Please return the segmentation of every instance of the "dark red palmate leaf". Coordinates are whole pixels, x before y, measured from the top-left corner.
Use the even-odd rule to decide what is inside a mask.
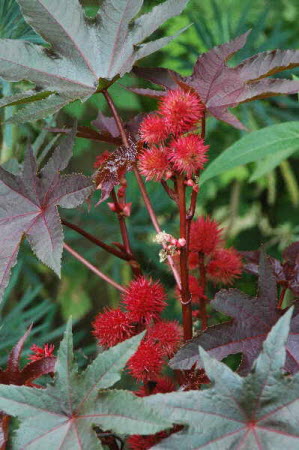
[[[245,60],[236,67],[229,67],[225,64],[233,55],[245,45],[249,31],[229,42],[216,47],[203,54],[197,60],[192,75],[187,77],[181,77],[178,73],[161,68],[157,69],[135,69],[134,72],[139,76],[161,86],[165,89],[174,89],[174,85],[179,85],[184,88],[194,89],[199,95],[202,101],[211,115],[239,129],[245,129],[244,125],[228,110],[246,102],[278,95],[298,93],[299,87],[299,81],[278,78],[266,79],[265,78],[285,70],[299,66],[299,50],[276,50],[259,53]],[[140,92],[134,88],[135,93],[146,95],[146,92]],[[156,91],[156,97],[161,96],[161,91]],[[154,90],[148,93],[154,97]]]
[[[277,308],[277,294],[276,283],[271,266],[262,252],[261,254],[259,272],[258,295],[254,298],[236,289],[222,290],[217,293],[211,304],[216,310],[228,316],[233,317],[233,320],[210,327],[183,346],[171,361],[170,366],[176,369],[189,369],[196,363],[198,367],[202,367],[198,354],[198,346],[200,345],[214,357],[220,360],[231,354],[242,353],[243,357],[239,372],[246,375],[252,366],[253,362],[261,350],[263,343],[271,329],[284,312]],[[292,373],[299,371],[299,305],[297,301],[293,314],[289,336],[287,341],[285,371]]]
[[[31,362],[26,365],[21,369],[19,365],[21,356],[25,342],[31,331],[32,326],[30,326],[11,351],[8,358],[7,368],[4,370],[0,370],[0,384],[15,385],[20,386],[24,385],[28,386],[32,386],[32,381],[46,374],[54,373],[56,358],[55,356],[41,358],[39,361]],[[1,412],[0,413],[0,450],[5,450],[8,441],[9,421],[9,416]],[[34,386],[38,387],[40,386],[34,385]]]
[[[99,112],[97,117],[92,123],[93,126],[98,129],[101,135],[106,135],[106,134],[110,135],[113,140],[120,138],[120,133],[118,127],[114,118],[106,116],[101,112]],[[128,121],[124,123],[124,128],[127,133],[132,141],[136,141],[139,137],[138,134],[140,125],[146,114],[140,113]]]
[[[271,265],[277,283],[286,288],[290,289],[296,297],[299,297],[299,242],[294,242],[283,251],[283,262],[273,257],[269,257],[268,259]],[[259,264],[260,252],[258,251],[252,251],[242,252],[242,255],[245,259],[246,263],[244,267],[244,270],[257,276],[259,271]]]
[[[106,132],[99,133],[91,128],[86,126],[78,126],[76,136],[82,138],[84,138],[98,142],[105,142],[117,145],[121,145],[121,139],[117,137],[113,137],[110,133]],[[69,134],[72,130],[69,128],[56,128],[52,127],[47,129],[49,131],[53,133]]]
[[[38,258],[60,275],[62,249],[63,251],[63,233],[57,207],[72,208],[80,205],[87,199],[94,189],[91,178],[80,174],[61,175],[60,172],[66,168],[72,155],[72,147],[76,131],[74,130],[57,146],[47,164],[38,172],[37,161],[31,149],[25,153],[22,173],[14,175],[0,167],[0,232],[1,236],[0,257],[0,298],[8,282],[11,269],[16,263],[19,247],[24,236],[28,239],[32,249]]]

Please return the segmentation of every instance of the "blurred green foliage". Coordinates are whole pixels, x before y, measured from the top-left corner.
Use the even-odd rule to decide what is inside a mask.
[[[14,271],[1,312],[5,342],[0,347],[1,362],[9,348],[16,342],[31,322],[35,324],[32,342],[39,344],[55,339],[60,335],[63,323],[71,314],[76,320],[77,345],[82,347],[82,362],[95,349],[89,323],[105,305],[116,306],[120,295],[66,254],[63,258],[62,280],[58,279],[49,269],[39,263],[25,244],[21,250],[18,266]],[[220,222],[225,230],[228,245],[233,245],[240,250],[254,250],[264,243],[269,252],[278,257],[285,246],[299,237],[299,182],[298,151],[273,171],[249,184],[250,177],[259,166],[253,163],[230,171],[208,182],[201,188],[196,214],[209,214]],[[233,0],[191,0],[183,15],[169,21],[156,35],[171,34],[187,24],[193,25],[163,50],[142,61],[142,65],[149,67],[158,66],[169,68],[189,75],[199,54],[252,28],[248,43],[233,60],[232,65],[258,52],[278,48],[297,48],[299,43],[296,0],[247,0],[240,2]],[[51,149],[53,135],[45,129],[50,126],[65,127],[78,120],[79,125],[88,125],[96,118],[98,110],[109,114],[102,95],[97,94],[83,104],[79,101],[68,106],[54,118],[16,127],[2,123],[2,140],[1,161],[13,156],[20,160],[28,142],[32,143],[41,161]],[[134,177],[128,173],[129,187],[127,197],[133,204],[128,226],[132,247],[147,274],[160,279],[168,289],[170,298],[166,317],[180,319],[180,308],[173,295],[173,280],[165,266],[159,262],[159,247],[152,243],[154,232],[142,202]],[[276,123],[298,119],[298,96],[272,98],[243,105],[236,110],[241,120],[252,130]],[[96,208],[92,206],[63,212],[62,216],[109,243],[120,240],[117,219],[104,203]],[[73,231],[65,229],[65,239],[87,259],[120,283],[127,283],[132,275],[127,265],[94,246]],[[139,97],[125,89],[126,86],[149,86],[131,75],[127,75],[111,87],[110,92],[124,120],[141,112],[155,110],[156,102],[150,98]],[[24,38],[36,42],[40,40],[21,18],[15,0],[2,0],[0,6],[0,37]],[[157,183],[148,183],[148,189],[162,228],[174,235],[178,234],[176,208]],[[210,161],[240,137],[243,133],[209,117],[207,124],[207,141],[210,146]],[[111,146],[77,138],[70,170],[92,174],[95,156]],[[236,285],[250,293],[254,291],[251,277],[245,275]],[[97,1],[83,1],[89,16],[96,14]],[[8,83],[2,83],[2,94],[6,95],[15,88]],[[149,8],[161,1],[145,1],[145,8]],[[2,114],[3,120],[12,113],[8,107]],[[210,296],[217,288],[210,286]],[[299,71],[293,71],[294,76],[299,75]]]

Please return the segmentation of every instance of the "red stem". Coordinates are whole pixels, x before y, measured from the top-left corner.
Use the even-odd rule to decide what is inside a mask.
[[[134,171],[144,202],[149,214],[154,227],[157,233],[162,232],[158,222],[156,215],[154,211],[149,197],[147,192],[142,178],[138,171],[137,167],[135,167]],[[127,147],[129,147],[129,142],[121,119],[115,106],[113,101],[108,91],[103,90],[103,94],[109,106],[118,128],[122,139],[123,144]],[[168,256],[167,258],[175,279],[180,290],[181,284],[180,277],[176,268],[172,257]]]
[[[130,259],[130,255],[127,254],[116,249],[100,240],[94,236],[82,229],[78,226],[63,219],[61,221],[63,225],[67,226],[68,228],[72,229],[80,234],[98,246],[102,248],[108,252],[116,256],[121,259],[128,261]]]
[[[180,253],[181,288],[181,298],[183,322],[184,340],[188,340],[192,338],[192,317],[191,296],[189,290],[189,280],[188,257],[187,246],[181,248]],[[178,201],[180,220],[180,238],[188,239],[187,238],[186,204],[185,192],[186,188],[184,182],[184,176],[180,175],[177,178]]]
[[[94,273],[98,276],[117,289],[122,292],[126,292],[126,289],[122,286],[109,277],[99,270],[73,249],[67,244],[65,243],[64,242],[63,247],[79,261],[83,264]]]
[[[154,211],[149,197],[147,192],[142,178],[136,167],[134,171],[140,190],[146,207],[150,216],[151,220],[156,232],[159,233],[162,231],[157,220],[157,218]],[[167,258],[169,265],[170,266],[177,284],[178,288],[181,289],[181,281],[180,276],[175,266],[173,259],[169,254]],[[165,249],[168,247],[164,243],[163,248]]]
[[[194,190],[192,190],[191,197],[190,206],[188,210],[187,217],[187,250],[189,249],[190,231],[191,226],[191,222],[193,218],[195,213],[197,200],[198,192]],[[204,139],[205,137],[206,125],[206,121],[205,112],[204,115],[201,120],[201,138]],[[198,175],[198,177],[200,173],[199,171]]]
[[[203,253],[199,253],[199,267],[200,279],[199,281],[202,288],[204,297],[203,296],[200,300],[200,314],[202,330],[203,331],[207,328],[207,324],[208,320],[206,308],[205,290],[206,286],[206,269],[204,261],[204,255]]]
[[[122,209],[119,204],[116,193],[115,194],[115,189],[112,189],[111,194],[112,199],[114,203],[116,212],[118,217],[119,224],[123,242],[126,253],[129,257],[129,263],[130,263],[133,274],[137,277],[141,275],[142,274],[141,269],[139,264],[134,257],[130,244],[127,228],[124,215]]]

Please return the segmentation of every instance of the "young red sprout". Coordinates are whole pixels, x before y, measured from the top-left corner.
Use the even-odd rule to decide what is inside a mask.
[[[46,344],[45,343],[43,347],[41,347],[35,344],[33,344],[30,348],[30,349],[33,353],[33,354],[28,356],[29,361],[37,361],[46,357],[49,357],[54,356],[54,352],[55,346],[52,344]]]

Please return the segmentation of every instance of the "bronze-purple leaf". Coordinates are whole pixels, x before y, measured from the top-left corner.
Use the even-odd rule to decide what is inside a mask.
[[[299,241],[293,243],[284,250],[282,255],[283,257],[283,262],[273,257],[269,257],[268,259],[271,265],[277,283],[281,285],[282,287],[290,289],[296,297],[299,297]],[[241,252],[246,261],[245,268],[246,272],[257,275],[259,271],[259,262],[260,252],[258,250],[254,251]]]
[[[91,178],[80,174],[60,175],[60,171],[65,169],[72,155],[72,146],[76,132],[75,128],[67,137],[63,139],[54,151],[52,156],[38,174],[37,160],[30,149],[25,155],[22,174],[14,175],[0,167],[0,232],[1,236],[0,259],[0,298],[8,282],[11,268],[15,265],[20,244],[24,236],[26,236],[36,256],[59,275],[63,243],[63,233],[57,207],[73,208],[81,204],[91,193],[93,189],[93,184]]]
[[[233,318],[231,321],[222,323],[208,328],[205,332],[201,333],[183,346],[170,362],[172,368],[183,370],[190,369],[195,363],[199,368],[203,367],[198,355],[198,345],[202,346],[210,355],[220,360],[231,354],[242,353],[243,357],[239,370],[242,375],[247,374],[252,366],[253,362],[261,351],[263,343],[271,329],[279,319],[284,311],[277,308],[277,292],[275,278],[270,264],[263,253],[261,253],[259,268],[258,296],[252,297],[236,289],[222,290],[217,293],[211,304],[217,311]],[[286,346],[286,356],[285,371],[292,373],[299,371],[299,303],[297,302],[294,309],[290,331]]]
[[[192,75],[187,77],[182,77],[177,73],[163,69],[137,69],[134,73],[144,78],[167,89],[174,89],[171,80],[184,87],[193,89],[197,92],[211,115],[239,129],[245,129],[244,125],[227,109],[233,108],[243,103],[272,96],[287,94],[293,94],[299,91],[299,81],[278,78],[270,79],[265,78],[283,71],[299,66],[299,50],[277,50],[262,52],[247,59],[235,67],[228,67],[226,63],[233,55],[245,45],[249,31],[227,43],[218,46],[203,54],[197,59]]]
[[[99,112],[97,117],[92,123],[93,126],[98,129],[101,135],[109,135],[113,139],[120,137],[120,133],[118,127],[114,118],[106,116],[101,112]],[[138,140],[139,127],[146,114],[140,113],[135,116],[123,124],[126,131],[132,141]]]

